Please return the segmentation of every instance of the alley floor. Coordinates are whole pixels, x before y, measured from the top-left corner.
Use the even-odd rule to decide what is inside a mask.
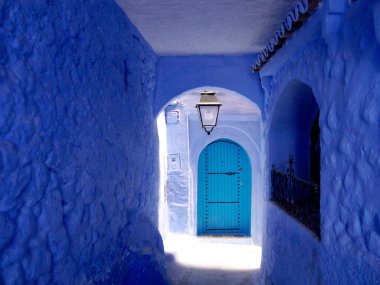
[[[224,237],[192,237],[179,235],[177,236],[171,236],[164,240],[169,280],[171,285],[217,285],[233,285],[260,284],[261,248],[252,244],[252,240],[248,238]]]

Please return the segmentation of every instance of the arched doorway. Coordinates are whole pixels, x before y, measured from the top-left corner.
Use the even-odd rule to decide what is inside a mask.
[[[262,169],[263,158],[262,147],[262,122],[260,108],[246,97],[231,90],[216,87],[204,86],[184,92],[175,98],[164,107],[157,118],[157,122],[160,145],[161,180],[160,189],[160,231],[164,238],[165,251],[175,257],[176,262],[185,266],[201,265],[207,268],[229,268],[233,270],[250,270],[254,268],[260,268],[261,260],[262,230],[262,204],[263,192]],[[221,234],[216,238],[200,238],[197,231],[198,207],[198,164],[202,151],[209,145],[219,140],[228,140],[244,148],[241,152],[249,158],[249,166],[254,165],[249,171],[250,182],[248,197],[250,199],[247,207],[249,216],[245,224],[245,231],[227,234],[240,237],[234,239]],[[199,99],[199,93],[204,90],[212,90],[217,92],[218,100],[223,104],[217,126],[213,131],[211,135],[207,135],[201,127],[198,114],[195,106]]]
[[[295,174],[299,177],[306,180],[312,180],[317,184],[319,181],[320,165],[319,128],[319,107],[311,87],[299,81],[294,80],[287,84],[277,102],[273,111],[269,133],[269,159],[270,165],[275,165],[285,172],[287,166],[284,163],[288,161],[290,154],[294,159],[294,164]]]
[[[257,105],[242,95],[227,89],[206,86],[187,91],[176,97],[163,108],[157,118],[158,131],[160,142],[160,199],[159,203],[160,215],[159,224],[160,231],[163,236],[186,234],[185,235],[197,236],[197,215],[198,191],[197,187],[198,175],[198,160],[203,149],[209,144],[219,139],[229,139],[241,145],[248,154],[252,165],[256,166],[252,168],[251,205],[251,218],[250,231],[252,239],[256,245],[261,246],[262,234],[262,200],[263,196],[262,173],[262,130],[261,111]],[[200,126],[199,116],[195,107],[196,103],[199,102],[199,92],[208,89],[218,92],[218,100],[224,104],[221,110],[217,128],[213,130],[212,135],[208,136]]]
[[[198,162],[198,184],[197,235],[235,235],[250,236],[251,222],[251,196],[252,174],[250,160],[247,153],[239,144],[227,139],[219,139],[209,144],[201,153]]]
[[[312,89],[308,84],[295,80],[288,82],[274,107],[272,115],[269,133],[269,162],[272,167],[271,176],[271,200],[279,206],[284,209],[310,229],[318,236],[320,236],[320,139],[319,116],[319,107]]]

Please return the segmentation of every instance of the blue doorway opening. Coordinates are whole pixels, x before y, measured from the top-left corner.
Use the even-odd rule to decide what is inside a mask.
[[[221,139],[213,142],[206,146],[200,155],[198,163],[197,234],[200,235],[226,235],[251,236],[251,195],[252,175],[250,159],[246,151],[237,143],[227,139]]]

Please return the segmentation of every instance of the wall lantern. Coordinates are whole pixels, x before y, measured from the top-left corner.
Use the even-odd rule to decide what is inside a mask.
[[[196,105],[197,110],[198,108],[199,116],[201,121],[202,127],[206,132],[209,135],[217,124],[219,109],[222,104],[218,101],[214,91],[204,91],[202,92],[201,93],[201,97],[200,101]]]

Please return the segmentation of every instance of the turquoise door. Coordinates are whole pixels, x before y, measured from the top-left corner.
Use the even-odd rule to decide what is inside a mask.
[[[198,197],[197,229],[198,235],[242,235],[246,236],[250,235],[251,213],[251,167],[249,158],[245,150],[240,145],[230,140],[222,139],[211,143],[204,149],[200,155],[198,165]]]

